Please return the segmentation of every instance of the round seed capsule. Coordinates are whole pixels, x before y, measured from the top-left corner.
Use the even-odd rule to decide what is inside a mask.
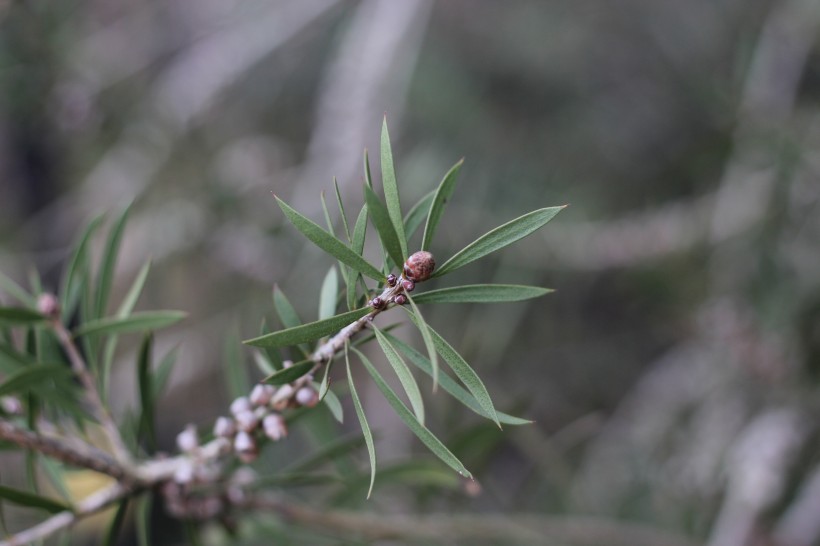
[[[410,256],[406,261],[403,268],[404,276],[414,282],[421,282],[430,278],[435,267],[435,261],[433,256],[430,252],[424,251],[418,251]]]

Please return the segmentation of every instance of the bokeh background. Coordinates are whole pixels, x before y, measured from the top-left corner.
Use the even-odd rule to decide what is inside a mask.
[[[820,5],[811,0],[433,1],[116,0],[79,2],[0,1],[0,269],[22,282],[31,266],[55,289],[72,242],[93,216],[106,211],[111,219],[133,201],[116,288],[122,294],[145,259],[154,263],[141,307],[187,310],[190,318],[158,339],[158,352],[181,343],[181,355],[160,413],[164,448],[188,421],[205,426],[229,404],[224,362],[236,362],[236,340],[256,335],[261,316],[271,316],[271,287],[278,283],[306,321],[315,319],[319,285],[332,262],[286,223],[271,195],[273,191],[319,222],[321,191],[332,199],[335,175],[349,212],[361,206],[362,149],[377,150],[382,115],[388,115],[402,198],[410,204],[434,187],[453,162],[467,158],[433,251],[441,261],[492,227],[542,205],[571,205],[542,231],[436,284],[510,282],[554,287],[556,293],[529,303],[431,308],[425,315],[479,371],[500,409],[536,420],[532,426],[498,430],[440,395],[427,397],[430,425],[476,474],[482,488],[420,477],[381,486],[367,503],[361,488],[346,496],[318,487],[282,492],[308,502],[381,514],[493,514],[524,528],[534,520],[572,531],[562,544],[710,544],[716,546],[820,544],[820,447],[817,426],[820,365],[820,34]],[[382,466],[432,459],[372,390],[364,389]],[[329,438],[357,433],[349,400],[344,427],[318,417],[299,432],[260,463],[260,471],[308,455]],[[267,520],[231,539],[216,528],[204,532],[211,543],[356,543]],[[120,415],[133,405],[133,346],[123,345],[114,378]],[[157,545],[184,540],[157,508]],[[366,455],[358,451],[342,470],[366,475]],[[259,377],[245,352],[249,379]]]

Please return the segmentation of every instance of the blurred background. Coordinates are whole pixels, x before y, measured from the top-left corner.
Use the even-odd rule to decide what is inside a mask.
[[[497,429],[442,395],[426,396],[430,426],[476,475],[481,489],[416,471],[378,480],[373,500],[364,502],[364,489],[301,488],[282,492],[312,503],[389,514],[483,514],[504,516],[515,528],[497,544],[533,543],[514,534],[533,522],[573,530],[561,544],[682,544],[795,546],[820,544],[820,452],[817,423],[820,370],[820,41],[820,5],[811,0],[561,1],[304,0],[297,2],[250,0],[0,2],[0,269],[22,283],[33,266],[55,290],[71,244],[91,218],[106,211],[109,220],[134,201],[116,288],[122,295],[144,260],[154,263],[140,307],[184,309],[190,318],[158,339],[158,353],[180,344],[181,355],[160,413],[164,448],[172,451],[174,434],[190,421],[206,427],[230,402],[223,364],[245,359],[250,380],[260,376],[235,341],[256,335],[262,315],[272,317],[270,292],[275,282],[289,296],[303,320],[315,320],[319,286],[332,260],[310,245],[284,220],[271,191],[321,223],[320,193],[333,200],[332,176],[336,176],[349,214],[361,207],[362,149],[377,150],[382,115],[388,116],[402,199],[408,206],[432,189],[461,156],[467,159],[432,251],[442,261],[486,230],[537,207],[571,204],[542,231],[430,287],[482,282],[536,283],[558,291],[529,303],[428,308],[426,318],[476,367],[500,410],[534,419],[535,425]],[[365,388],[364,401],[376,433],[380,467],[389,468],[434,459],[392,415],[377,391]],[[359,434],[348,398],[340,387],[348,415],[343,427],[319,415],[295,433],[259,463],[260,471],[311,454],[327,439]],[[211,543],[354,543],[258,518],[235,539],[206,528]],[[120,415],[134,404],[134,344],[123,344],[114,378]],[[183,541],[157,508],[157,545]],[[345,472],[367,476],[366,454],[353,454]],[[409,327],[400,335],[418,343]]]

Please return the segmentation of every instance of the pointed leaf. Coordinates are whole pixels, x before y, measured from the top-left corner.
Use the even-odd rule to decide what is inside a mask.
[[[313,341],[327,335],[333,334],[342,328],[371,312],[371,308],[365,307],[322,320],[279,331],[243,341],[246,344],[263,347],[283,347]]]
[[[89,321],[79,326],[74,332],[75,337],[92,334],[116,334],[152,330],[167,327],[185,318],[188,314],[180,311],[163,310],[157,311],[134,313],[126,317],[110,317]]]
[[[348,241],[351,241],[351,234],[348,223],[338,183],[334,176],[334,189],[340,216],[342,220],[343,226],[344,231]]]
[[[311,371],[316,364],[310,360],[305,360],[300,362],[296,363],[289,367],[283,369],[263,379],[260,383],[265,383],[278,386],[289,383],[298,379]]]
[[[320,194],[320,199],[327,229],[328,233],[335,237],[336,237],[332,222],[327,205],[325,197],[325,193],[323,190]]]
[[[486,388],[480,378],[461,356],[455,350],[449,343],[434,330],[428,326],[438,353],[445,360],[456,375],[473,395],[481,406],[495,423],[500,427],[499,419],[489,394]]]
[[[436,392],[438,384],[439,370],[438,355],[433,341],[432,332],[432,328],[428,326],[420,312],[413,298],[410,297],[409,294],[405,294],[411,306],[412,311],[410,314],[411,318],[418,329],[421,335],[431,363],[433,374],[433,392]]]
[[[430,303],[483,303],[514,302],[539,297],[549,293],[554,290],[534,286],[495,284],[480,284],[478,285],[467,285],[456,287],[433,290],[415,295],[414,299],[417,304]]]
[[[155,404],[152,365],[153,336],[149,332],[145,337],[139,351],[137,362],[137,381],[139,388],[140,407],[139,412],[138,437],[146,442],[151,454],[156,450],[155,415]]]
[[[400,253],[403,258],[395,263],[399,264],[403,263],[404,259],[407,255],[407,242],[405,234],[398,189],[393,160],[389,134],[387,124],[386,117],[384,117],[381,136],[381,158],[382,180],[387,210],[400,246]]]
[[[46,317],[39,313],[33,310],[22,308],[0,307],[0,325],[8,325],[12,326],[23,325],[30,325],[45,321]]]
[[[151,515],[152,501],[153,497],[150,495],[145,495],[138,499],[134,517],[135,523],[138,546],[150,546],[152,542],[150,534],[151,532]]]
[[[437,190],[428,214],[421,249],[424,250],[429,250],[434,235],[444,211],[446,205],[454,191],[459,172],[465,160],[461,159],[448,171],[442,180]]]
[[[376,470],[376,458],[375,447],[372,434],[365,414],[356,390],[351,371],[348,353],[348,346],[345,344],[345,357],[348,382],[352,400],[363,434],[367,448],[370,464],[370,481],[366,498],[370,498],[374,485]]]
[[[87,273],[87,248],[90,238],[99,226],[103,218],[102,214],[93,219],[88,225],[81,236],[70,261],[64,278],[60,292],[61,308],[64,316],[72,316],[80,294],[80,290],[82,285],[82,279]]]
[[[364,355],[355,348],[351,348],[359,357],[377,386],[396,413],[414,434],[438,457],[452,468],[465,477],[472,478],[470,473],[452,452],[434,435],[425,427],[417,421],[415,417],[384,380],[377,370]]]
[[[128,292],[120,305],[117,312],[117,316],[124,317],[130,314],[134,307],[143,289],[146,279],[151,267],[151,261],[147,261],[141,268],[131,285]]]
[[[0,272],[0,289],[15,299],[20,303],[32,307],[36,307],[36,298],[26,292],[25,290],[9,277]]]
[[[371,171],[368,153],[368,149],[365,149],[363,158],[365,183],[369,188],[373,189]]]
[[[0,485],[0,498],[17,505],[45,510],[50,513],[57,513],[72,510],[69,506],[60,502],[37,495],[23,491]]]
[[[322,402],[326,405],[336,421],[343,425],[344,422],[344,415],[343,408],[339,399],[333,391],[327,390],[321,398]]]
[[[358,255],[362,256],[365,242],[368,214],[366,204],[364,204],[357,218],[352,235],[351,249]],[[349,285],[346,296],[348,309],[353,310],[356,306],[356,289],[358,282],[362,275],[351,268],[348,273]]]
[[[409,368],[402,358],[386,337],[378,328],[374,327],[377,340],[398,377],[409,399],[415,415],[420,424],[424,424],[424,407],[422,397],[418,385]]]
[[[165,355],[157,366],[153,376],[152,385],[153,383],[153,396],[155,400],[160,398],[164,390],[173,371],[179,351],[179,345],[174,347]]]
[[[122,529],[128,509],[129,499],[126,498],[120,502],[104,538],[102,542],[103,546],[115,546]]]
[[[53,364],[42,364],[24,368],[8,376],[4,382],[0,385],[0,396],[26,391],[39,386],[50,380],[65,379],[71,376],[71,370],[63,365]]]
[[[323,281],[320,292],[319,315],[320,320],[328,318],[333,316],[336,309],[338,294],[338,279],[335,267],[331,266]]]
[[[313,222],[296,211],[276,196],[278,204],[293,225],[316,245],[355,270],[376,280],[381,281],[385,278],[381,272],[344,244]]]
[[[407,236],[408,240],[413,236],[425,219],[429,211],[433,198],[435,197],[436,191],[432,190],[422,197],[410,210],[407,214],[404,219],[405,232]]]
[[[492,418],[489,413],[485,411],[471,394],[446,374],[443,373],[439,375],[440,385],[443,389],[464,405],[476,413],[491,420]],[[396,337],[386,333],[385,335],[397,349],[409,359],[408,360],[432,378],[433,372],[430,360],[413,348]],[[513,416],[499,411],[496,412],[499,420],[502,424],[517,425],[531,424],[532,421]]]
[[[375,227],[385,251],[396,264],[401,264],[405,261],[403,257],[404,253],[400,244],[400,241],[389,216],[387,210],[379,200],[375,193],[369,188],[365,187],[364,192],[369,214]],[[383,280],[383,275],[380,280]]]
[[[105,315],[109,297],[113,282],[118,254],[130,208],[130,204],[124,210],[113,227],[109,235],[101,260],[100,270],[97,280],[96,304],[94,318],[98,318]]]
[[[494,251],[504,247],[530,234],[544,225],[565,207],[558,207],[542,208],[519,217],[496,228],[487,233],[460,251],[441,266],[439,270],[433,273],[433,277],[440,276],[453,271]]]

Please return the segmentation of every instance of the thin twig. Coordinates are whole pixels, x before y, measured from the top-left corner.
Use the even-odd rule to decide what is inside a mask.
[[[106,488],[99,490],[82,501],[77,505],[74,511],[66,511],[58,513],[37,525],[20,532],[0,542],[0,546],[19,546],[46,538],[61,530],[73,525],[82,519],[92,515],[133,494],[136,490],[127,488],[120,483],[116,483]]]
[[[51,320],[51,326],[64,350],[68,356],[72,369],[79,379],[83,387],[84,392],[93,412],[101,424],[117,459],[121,464],[127,467],[132,466],[132,459],[118,428],[106,406],[102,402],[94,380],[70,333],[59,319]]]

